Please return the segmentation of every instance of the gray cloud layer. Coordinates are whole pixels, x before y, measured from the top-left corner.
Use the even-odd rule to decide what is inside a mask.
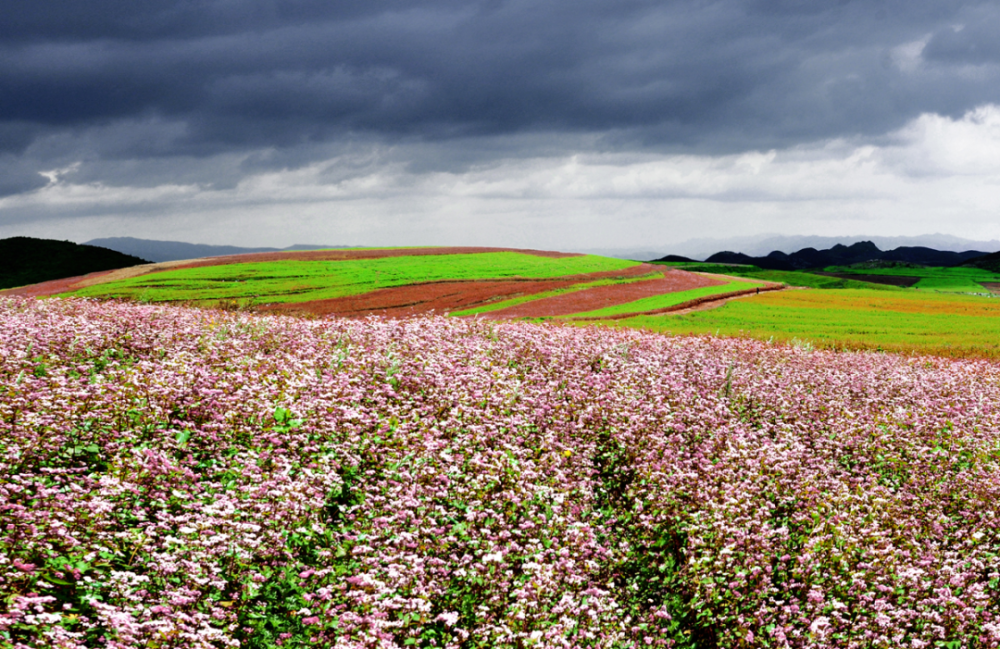
[[[583,151],[716,155],[789,147],[836,138],[881,138],[928,112],[957,119],[976,106],[1000,102],[1000,3],[955,0],[337,0],[136,0],[130,1],[11,0],[0,23],[0,196],[33,191],[49,182],[39,172],[66,167],[73,182],[137,187],[195,182],[225,190],[260,170],[297,168],[310,163],[368,147],[364,173],[379,162],[379,147],[433,142],[429,155],[404,160],[411,171],[456,170],[513,158]]]
[[[998,86],[955,70],[986,66],[991,77],[1000,52],[995,36],[1000,19],[997,3],[960,3],[938,0],[750,0],[654,2],[641,0],[455,1],[450,0],[337,2],[42,2],[17,2],[0,26],[0,139],[7,151],[20,151],[39,133],[149,117],[185,123],[187,130],[171,141],[171,152],[203,153],[252,146],[287,146],[334,137],[348,131],[433,137],[532,130],[626,131],[640,143],[765,147],[837,135],[884,132],[927,110],[956,116],[976,103],[998,100]],[[925,73],[915,76],[894,64],[892,48],[927,37]]]

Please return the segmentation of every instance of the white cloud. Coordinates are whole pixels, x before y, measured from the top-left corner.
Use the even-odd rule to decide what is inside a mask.
[[[354,151],[295,169],[257,172],[224,189],[197,183],[166,184],[150,187],[114,187],[95,182],[73,183],[72,166],[48,172],[49,185],[30,193],[0,199],[4,236],[29,233],[82,240],[98,236],[123,235],[245,245],[287,245],[295,243],[398,245],[442,244],[501,245],[562,249],[631,246],[668,247],[691,237],[741,236],[764,232],[829,235],[917,235],[935,231],[971,238],[1000,238],[1000,106],[985,105],[957,119],[926,113],[879,142],[834,140],[789,149],[718,156],[582,152],[571,155],[543,155],[522,159],[513,156],[459,170],[418,170],[411,161],[442,155],[441,145],[411,144],[380,152]]]
[[[932,34],[927,34],[923,38],[894,47],[890,51],[890,55],[893,62],[897,68],[906,73],[913,73],[918,71],[923,64],[922,53],[931,38]]]
[[[66,167],[45,171],[41,171],[37,173],[47,179],[49,186],[59,183],[62,176],[72,173],[79,169],[81,162],[76,162]]]

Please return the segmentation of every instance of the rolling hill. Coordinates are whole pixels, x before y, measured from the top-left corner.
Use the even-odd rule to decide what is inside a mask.
[[[619,318],[634,314],[669,311],[735,294],[780,288],[777,284],[755,279],[734,279],[644,263],[583,254],[495,248],[394,248],[386,249],[341,249],[270,252],[196,259],[132,267],[84,279],[66,279],[20,290],[22,296],[56,295],[149,302],[185,303],[204,306],[316,315],[405,317],[430,312],[494,318]]]
[[[15,237],[0,240],[0,290],[85,274],[146,264],[147,260],[97,246],[63,241],[25,237]]]

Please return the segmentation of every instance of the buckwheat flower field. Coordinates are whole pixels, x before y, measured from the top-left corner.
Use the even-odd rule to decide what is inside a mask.
[[[1000,368],[994,363],[868,353],[830,353],[754,341],[666,337],[633,331],[444,319],[324,321],[118,303],[2,300],[0,318],[0,646],[25,647],[897,647],[999,647],[1000,639]]]

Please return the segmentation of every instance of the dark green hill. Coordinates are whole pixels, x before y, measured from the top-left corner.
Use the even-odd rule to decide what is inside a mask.
[[[9,288],[81,275],[93,272],[115,269],[150,263],[143,259],[96,246],[76,244],[72,242],[24,237],[0,238],[0,289]]]
[[[964,266],[981,268],[993,272],[1000,272],[1000,252],[997,252],[974,259],[963,264]]]
[[[93,245],[117,251],[125,254],[134,255],[156,262],[193,259],[207,257],[253,253],[320,249],[331,248],[343,248],[346,246],[310,245],[297,244],[286,248],[276,248],[270,247],[254,248],[200,244],[195,244],[184,242],[140,239],[129,237],[111,237],[90,240],[84,245]]]

